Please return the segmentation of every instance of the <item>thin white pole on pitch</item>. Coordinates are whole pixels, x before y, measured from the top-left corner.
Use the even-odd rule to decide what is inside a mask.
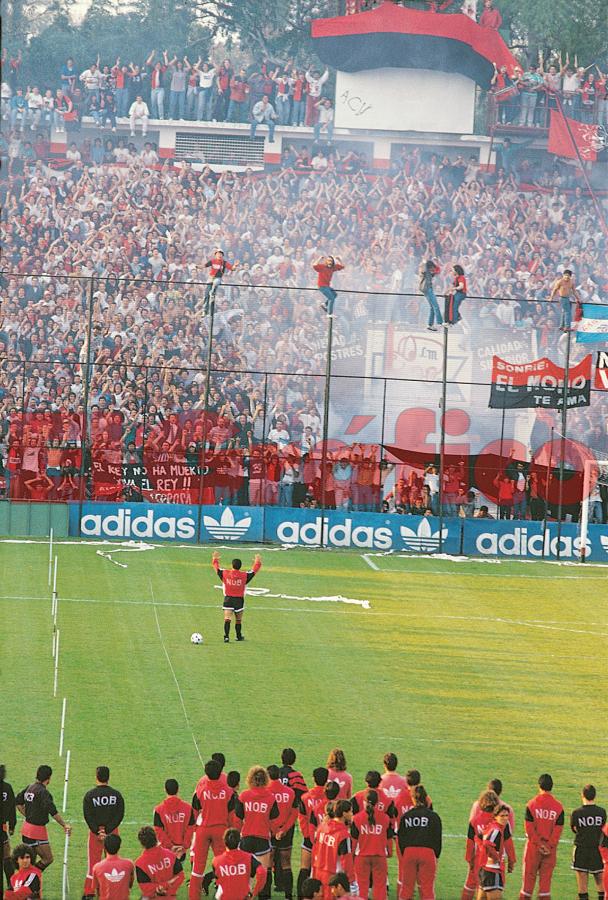
[[[60,631],[58,628],[56,632],[55,649],[55,655],[54,676],[53,691],[53,695],[55,698],[57,694],[58,674],[59,650]]]
[[[68,787],[69,777],[70,761],[71,751],[68,749],[66,752],[66,762],[64,784],[62,812],[66,813],[67,801]]]
[[[52,563],[53,541],[53,529],[52,526],[50,530],[49,547],[49,553],[48,576],[48,586],[51,587],[52,573]]]
[[[62,883],[62,900],[67,900],[69,894],[68,871],[68,858],[69,840],[69,836],[66,832],[65,839],[63,860]]]
[[[67,698],[63,698],[60,729],[59,752],[60,758],[63,754],[64,735],[66,714],[67,702]]]

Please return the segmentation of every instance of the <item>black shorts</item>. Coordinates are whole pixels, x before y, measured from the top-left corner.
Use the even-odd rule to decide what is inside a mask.
[[[21,835],[21,842],[25,845],[29,847],[34,847],[44,845],[46,845],[50,843],[48,839],[41,840]]]
[[[576,871],[585,872],[591,874],[597,874],[603,872],[603,862],[598,848],[594,847],[586,847],[574,846],[573,859],[571,868]]]
[[[284,833],[280,839],[273,837],[272,840],[272,848],[275,850],[288,850],[292,848],[295,829],[295,823],[288,831]]]
[[[224,611],[228,611],[232,612],[237,613],[243,612],[244,608],[244,598],[234,598],[225,596],[223,602],[223,607]]]
[[[504,891],[504,879],[502,873],[497,870],[482,869],[479,870],[479,882],[480,886],[483,891]]]
[[[240,849],[252,854],[255,856],[261,856],[271,851],[270,841],[266,838],[250,835],[241,838],[239,846]]]
[[[306,837],[304,837],[301,845],[302,849],[307,850],[312,853],[312,842],[310,838]]]

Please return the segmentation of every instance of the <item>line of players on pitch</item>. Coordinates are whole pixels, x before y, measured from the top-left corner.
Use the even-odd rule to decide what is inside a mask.
[[[296,822],[303,837],[295,895],[302,900],[334,900],[346,896],[386,900],[388,889],[387,859],[397,844],[399,900],[412,900],[417,886],[421,900],[434,900],[436,871],[442,844],[442,824],[416,770],[400,776],[397,757],[391,752],[384,757],[384,772],[367,772],[365,788],[352,795],[353,784],[342,749],[332,750],[326,766],[315,769],[311,788],[295,767],[296,753],[290,747],[281,753],[282,766],[252,767],[246,775],[246,788],[239,793],[240,775],[235,770],[224,774],[225,758],[220,752],[212,755],[190,803],[180,798],[176,779],[165,782],[166,798],[154,809],[153,826],[142,827],[137,834],[143,851],[134,862],[120,856],[119,829],[125,810],[123,795],[109,784],[109,768],[98,767],[95,786],[83,796],[83,814],[89,828],[88,863],[83,899],[128,900],[135,880],[142,897],[175,897],[185,878],[183,864],[189,849],[192,867],[188,890],[189,900],[199,900],[214,880],[224,900],[268,899],[273,886],[289,900],[295,892],[291,860]],[[4,873],[11,882],[5,898],[41,898],[43,871],[54,861],[46,827],[51,816],[69,833],[70,827],[59,814],[48,789],[52,773],[49,766],[39,766],[36,781],[15,796],[0,766],[0,792]],[[502,782],[494,779],[471,808],[465,853],[468,869],[461,900],[496,900],[503,895],[507,870],[511,872],[515,864],[513,809],[501,800]],[[540,776],[538,794],[526,805],[524,822],[526,837],[520,900],[532,897],[538,881],[538,898],[549,898],[557,848],[564,824],[564,808],[552,794],[553,780],[547,774]],[[600,899],[608,889],[608,830],[606,810],[596,804],[593,785],[583,788],[581,806],[572,812],[570,822],[575,835],[573,863],[580,900],[587,900],[588,875],[593,877]],[[16,827],[18,810],[24,818],[21,844],[10,854],[9,837]],[[205,873],[210,849],[213,857],[210,869]]]

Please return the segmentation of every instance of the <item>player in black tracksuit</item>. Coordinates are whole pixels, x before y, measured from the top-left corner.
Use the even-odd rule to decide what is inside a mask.
[[[607,820],[607,814],[605,809],[595,804],[596,790],[593,785],[588,785],[583,788],[582,795],[583,805],[572,812],[571,817],[571,828],[575,835],[572,867],[576,874],[579,900],[588,900],[588,876],[591,874],[595,880],[598,892],[602,892],[602,883],[603,863],[599,848],[602,837],[602,832]]]
[[[11,858],[10,837],[14,832],[17,823],[15,796],[11,784],[6,781],[6,765],[0,765],[0,841],[2,864],[2,869],[0,873],[0,897],[4,886],[3,874],[6,878],[7,884],[10,885],[10,878],[14,871],[14,865]]]
[[[83,897],[93,897],[93,868],[96,863],[100,862],[103,856],[104,840],[107,835],[117,832],[119,826],[124,818],[125,808],[124,800],[120,792],[109,785],[110,772],[108,766],[99,766],[96,771],[96,786],[85,794],[83,800],[83,814],[89,829],[87,865],[87,873],[84,886]]]
[[[411,793],[415,806],[404,813],[398,825],[397,838],[400,852],[403,856],[401,896],[404,900],[413,900],[416,883],[422,897],[435,896],[434,885],[436,875],[437,861],[441,853],[442,845],[442,823],[440,817],[428,805],[428,796],[423,785],[416,785]]]
[[[41,871],[47,868],[53,861],[53,855],[46,826],[50,818],[54,818],[68,836],[71,832],[71,826],[66,823],[58,811],[52,796],[48,790],[48,785],[52,776],[52,768],[47,765],[40,765],[36,774],[36,781],[29,785],[17,794],[15,800],[18,811],[23,815],[25,820],[22,827],[22,842],[32,850],[32,864],[37,866]],[[40,862],[36,862],[36,856],[40,856]]]

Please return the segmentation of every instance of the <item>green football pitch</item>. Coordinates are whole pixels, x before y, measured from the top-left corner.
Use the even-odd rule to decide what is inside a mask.
[[[333,551],[262,549],[263,568],[250,587],[264,591],[248,597],[242,644],[222,642],[221,593],[210,565],[210,547],[166,547],[100,556],[98,544],[57,544],[60,644],[57,697],[53,698],[52,618],[48,573],[48,543],[4,542],[0,544],[1,757],[16,791],[32,780],[40,762],[53,765],[51,792],[62,807],[65,756],[58,757],[62,698],[67,698],[65,748],[72,752],[66,817],[75,825],[69,851],[70,896],[80,898],[85,870],[86,833],[80,803],[99,763],[111,766],[111,782],[126,796],[123,851],[136,855],[138,826],[150,822],[153,806],[162,799],[164,779],[175,776],[189,799],[205,759],[216,750],[224,751],[228,766],[244,773],[252,763],[277,763],[281,747],[294,746],[304,775],[325,762],[330,747],[343,747],[358,790],[368,769],[381,768],[384,752],[395,751],[402,771],[417,767],[443,821],[445,838],[438,876],[438,898],[459,898],[464,875],[464,838],[471,803],[492,776],[504,779],[504,798],[516,807],[518,857],[522,852],[522,812],[541,771],[553,774],[556,795],[569,811],[577,805],[582,784],[594,782],[602,805],[608,801],[607,722],[608,568],[510,562],[494,564]],[[565,827],[552,896],[563,899],[576,893],[570,862],[570,832]],[[52,822],[50,830],[57,860],[45,876],[45,897],[60,898],[63,833]],[[224,564],[237,552],[250,565],[253,548],[222,549]],[[507,899],[519,895],[520,862],[507,884]],[[193,647],[189,635],[201,631],[205,644]],[[368,607],[333,599],[337,596],[370,603]]]

